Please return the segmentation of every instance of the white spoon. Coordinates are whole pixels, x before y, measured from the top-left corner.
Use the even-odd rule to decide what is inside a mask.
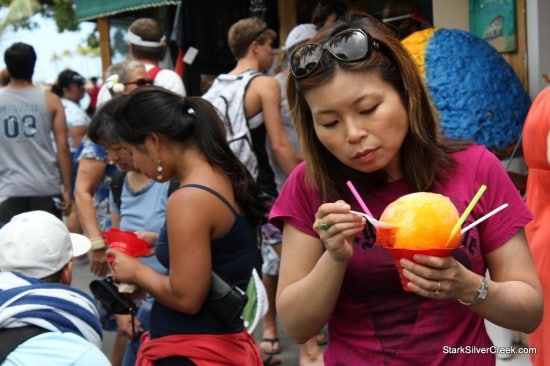
[[[364,213],[358,211],[350,210],[351,213],[365,217],[373,226],[381,228],[393,228],[396,227],[392,224],[386,222],[380,221],[371,216]]]

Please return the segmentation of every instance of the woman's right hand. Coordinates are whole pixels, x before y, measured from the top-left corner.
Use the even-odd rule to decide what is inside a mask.
[[[313,228],[317,233],[325,248],[334,260],[339,261],[349,261],[353,254],[353,241],[357,233],[363,229],[366,223],[366,219],[350,212],[351,206],[341,199],[333,203],[326,203],[321,205],[316,213]]]

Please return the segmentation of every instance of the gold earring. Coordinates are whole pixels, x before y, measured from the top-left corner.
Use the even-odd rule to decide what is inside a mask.
[[[157,180],[161,180],[163,177],[162,173],[163,169],[163,167],[162,167],[160,159],[159,159],[157,163],[157,172],[158,172],[157,176]]]

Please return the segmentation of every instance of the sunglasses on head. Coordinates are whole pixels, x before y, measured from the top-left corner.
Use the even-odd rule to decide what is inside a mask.
[[[359,29],[349,29],[338,33],[330,38],[328,42],[322,45],[318,44],[308,43],[300,46],[291,53],[289,62],[292,75],[295,79],[300,79],[310,75],[320,62],[324,50],[326,50],[336,59],[343,62],[351,62],[365,59],[369,56],[371,49],[379,49],[378,42],[363,30]]]
[[[251,42],[255,41],[259,36],[265,32],[268,28],[269,27],[265,26],[264,27],[260,29],[257,33],[254,34],[252,39]]]
[[[153,84],[153,80],[149,79],[137,79],[137,80],[124,83],[124,85],[131,85],[133,84],[137,86],[138,87],[146,85],[151,85]]]

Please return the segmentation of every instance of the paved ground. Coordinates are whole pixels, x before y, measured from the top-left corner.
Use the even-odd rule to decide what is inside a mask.
[[[276,356],[282,360],[282,366],[299,366],[299,346],[291,341],[284,333],[282,327],[279,327],[279,336],[282,349],[282,353]],[[73,267],[73,286],[74,286],[90,293],[88,285],[95,278],[90,274],[88,263],[76,263]],[[496,366],[530,366],[531,364],[528,355],[518,355],[508,360],[497,360]],[[103,350],[109,357],[115,336],[115,332],[105,332],[104,339],[104,345]],[[261,338],[261,323],[255,331],[254,336],[258,343]]]

